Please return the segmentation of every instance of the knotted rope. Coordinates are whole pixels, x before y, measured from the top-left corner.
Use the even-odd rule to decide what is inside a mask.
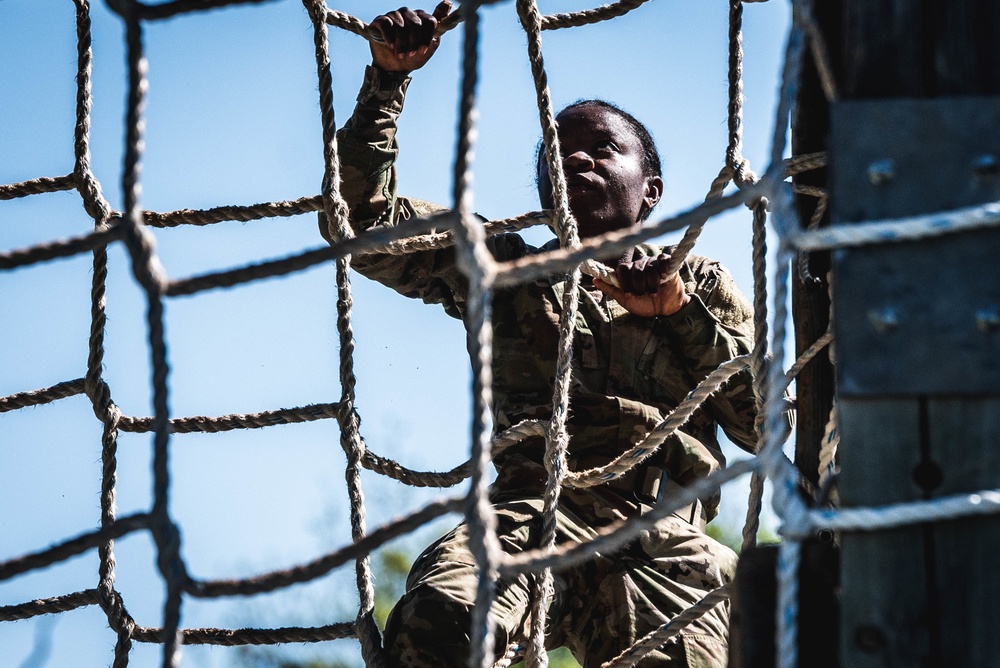
[[[368,556],[373,549],[442,515],[465,511],[480,572],[470,665],[508,665],[518,648],[494,649],[489,613],[495,577],[536,573],[527,655],[530,666],[545,666],[544,629],[552,572],[622,548],[665,517],[747,472],[755,477],[743,544],[753,544],[761,480],[770,478],[785,540],[779,561],[778,655],[781,667],[796,665],[797,572],[802,540],[819,529],[850,531],[870,530],[1000,511],[1000,490],[880,508],[840,510],[809,509],[798,496],[799,474],[783,454],[785,389],[804,364],[833,341],[829,331],[783,372],[788,265],[795,254],[806,251],[923,238],[1000,224],[1000,204],[994,203],[937,214],[819,230],[827,195],[823,189],[797,187],[795,191],[819,198],[812,222],[803,228],[792,213],[786,176],[826,165],[825,153],[783,159],[785,136],[803,52],[809,48],[828,99],[838,97],[826,49],[807,2],[796,1],[797,21],[789,35],[768,170],[758,179],[742,152],[742,2],[730,0],[728,141],[725,163],[701,205],[638,230],[611,233],[580,242],[568,205],[555,120],[542,57],[540,31],[588,24],[622,15],[644,3],[630,0],[583,12],[542,16],[533,0],[518,0],[517,11],[526,36],[556,206],[554,212],[539,212],[482,225],[474,218],[471,183],[479,36],[478,3],[470,3],[441,23],[439,34],[464,22],[464,65],[452,212],[355,235],[348,224],[346,204],[340,194],[327,24],[371,38],[367,25],[316,0],[304,0],[314,31],[325,167],[320,194],[295,200],[158,213],[140,209],[146,78],[143,23],[230,4],[251,4],[260,0],[179,0],[153,5],[127,0],[108,1],[125,25],[129,81],[121,212],[113,211],[90,168],[90,134],[92,54],[89,0],[75,0],[78,63],[73,172],[0,186],[0,201],[75,189],[95,227],[90,234],[0,253],[0,271],[89,252],[93,255],[89,349],[85,377],[0,397],[0,413],[86,394],[103,428],[100,527],[0,564],[1,581],[96,549],[100,562],[96,588],[0,608],[0,622],[100,605],[116,637],[113,666],[126,666],[133,642],[162,643],[164,667],[178,665],[180,644],[268,644],[356,637],[368,666],[381,666],[380,638],[372,616],[373,592]],[[579,269],[612,282],[614,275],[592,258],[613,255],[668,231],[686,229],[672,257],[674,272],[693,247],[708,218],[744,203],[753,210],[755,337],[752,355],[731,360],[712,373],[639,444],[602,468],[568,471],[566,433]],[[346,455],[353,542],[308,563],[244,579],[206,581],[190,577],[180,553],[180,530],[169,512],[169,433],[270,427],[320,419],[338,419]],[[471,460],[443,473],[414,471],[369,451],[359,429],[355,392],[350,276],[351,256],[369,253],[403,254],[454,245],[470,284],[468,319],[474,399]],[[339,401],[246,414],[170,418],[164,302],[168,298],[290,273],[335,259],[338,280],[337,325],[341,345]],[[758,407],[759,455],[735,463],[665,499],[645,515],[602,529],[592,542],[555,545],[555,513],[562,485],[586,488],[622,475],[651,455],[710,395],[747,367],[753,369]],[[527,421],[491,438],[489,431],[491,392],[490,290],[560,273],[568,273],[551,422]],[[289,257],[183,279],[168,280],[157,258],[152,228],[296,215],[318,211],[336,243]],[[309,628],[240,629],[180,629],[183,595],[203,598],[261,593],[313,580],[350,561],[355,561],[360,604],[356,620]],[[153,372],[153,416],[123,416],[103,375],[108,245],[123,243],[147,305],[148,344]],[[487,491],[489,460],[508,446],[545,434],[547,484],[541,545],[517,556],[504,554],[497,543]],[[165,595],[161,627],[138,626],[115,585],[114,539],[142,530],[153,536]],[[367,532],[359,470],[362,466],[413,485],[451,486],[471,476],[468,494],[439,500]],[[118,432],[153,432],[153,502],[150,511],[119,517],[116,510]],[[498,265],[485,249],[485,235],[547,223],[561,239],[560,250]],[[728,597],[727,586],[714,591],[607,665],[625,667],[682,632],[683,626]],[[769,364],[764,255],[768,206],[778,237]],[[834,408],[821,453],[821,480],[831,471],[837,437]],[[739,187],[733,195],[723,194],[730,180]]]

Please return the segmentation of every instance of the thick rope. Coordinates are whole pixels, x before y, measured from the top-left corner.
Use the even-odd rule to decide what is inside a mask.
[[[810,511],[798,497],[799,474],[779,449],[785,433],[783,392],[802,366],[832,341],[829,332],[814,343],[787,371],[761,364],[766,346],[765,293],[755,294],[757,338],[753,358],[762,421],[760,458],[730,466],[664,500],[648,514],[606,529],[592,544],[551,545],[560,485],[587,486],[620,475],[648,455],[745,361],[737,360],[713,373],[639,445],[607,467],[575,473],[565,472],[565,427],[578,268],[611,281],[614,275],[592,258],[617,253],[666,231],[688,228],[674,253],[677,264],[688,254],[707,218],[745,202],[754,208],[755,254],[763,252],[763,197],[773,202],[780,243],[775,285],[774,358],[783,359],[789,257],[795,252],[908,240],[994,226],[1000,221],[1000,202],[950,212],[817,230],[815,224],[826,210],[826,190],[797,186],[795,191],[818,198],[813,220],[803,230],[790,210],[790,192],[782,178],[826,165],[826,153],[783,158],[786,127],[805,47],[810,49],[828,100],[838,96],[826,49],[808,3],[796,2],[796,24],[790,33],[768,172],[759,184],[742,155],[742,6],[734,0],[730,2],[729,137],[726,160],[703,205],[633,233],[616,233],[579,243],[566,200],[554,120],[541,59],[539,31],[611,19],[643,3],[629,0],[593,10],[543,18],[529,0],[517,7],[527,30],[545,143],[557,204],[555,213],[540,212],[482,225],[472,217],[471,169],[478,53],[478,14],[469,5],[442,22],[439,33],[467,20],[454,211],[410,222],[403,229],[377,229],[354,237],[340,192],[326,23],[352,24],[364,35],[366,24],[326,8],[320,0],[304,0],[314,22],[326,168],[320,196],[289,201],[158,213],[139,209],[139,178],[146,83],[141,21],[259,0],[180,0],[154,5],[124,0],[108,0],[125,21],[129,70],[126,151],[122,177],[123,213],[112,210],[90,168],[89,141],[92,61],[88,0],[77,0],[78,81],[73,174],[0,185],[0,201],[76,188],[96,228],[90,234],[0,254],[0,269],[10,269],[86,252],[94,253],[90,345],[86,377],[0,398],[0,413],[86,393],[102,425],[101,527],[41,551],[0,563],[0,579],[10,578],[96,548],[100,558],[98,587],[84,592],[0,608],[0,620],[19,619],[100,604],[117,636],[114,666],[126,666],[132,642],[163,643],[163,666],[176,665],[179,644],[263,644],[318,641],[357,635],[368,665],[378,665],[378,633],[370,619],[371,582],[365,560],[372,549],[437,517],[465,506],[474,530],[482,573],[472,666],[488,666],[494,654],[488,616],[493,580],[500,573],[543,572],[533,605],[529,665],[544,665],[543,631],[548,569],[564,569],[593,557],[593,551],[614,552],[678,508],[747,472],[766,474],[775,484],[774,501],[786,540],[780,557],[778,639],[780,666],[796,663],[797,571],[801,540],[818,530],[861,531],[1000,512],[1000,490],[877,508]],[[171,431],[220,431],[268,426],[335,417],[341,422],[356,542],[307,564],[245,580],[199,581],[189,578],[179,552],[180,535],[168,513],[168,436]],[[349,256],[362,253],[410,253],[454,244],[472,286],[469,325],[475,396],[472,460],[444,473],[412,471],[368,451],[357,430],[350,322]],[[342,398],[336,403],[218,417],[169,418],[163,299],[288,273],[337,259]],[[553,419],[548,428],[531,421],[488,439],[490,364],[489,292],[492,285],[512,285],[561,272],[571,272],[561,331],[558,379],[553,391]],[[318,210],[338,242],[324,250],[168,283],[158,263],[149,226],[201,225],[297,215]],[[310,628],[258,629],[180,629],[181,592],[200,597],[254,594],[310,580],[352,560],[357,562],[361,603],[357,622]],[[102,376],[108,243],[125,242],[136,279],[146,293],[155,415],[144,419],[121,415]],[[496,544],[485,494],[489,457],[524,438],[547,434],[546,465],[552,474],[547,484],[543,545],[517,556],[504,555]],[[157,561],[166,589],[162,628],[136,626],[114,585],[113,539],[138,530],[150,530],[156,543]],[[365,532],[359,473],[361,465],[414,485],[449,486],[471,474],[473,478],[467,497],[441,500],[369,533]],[[115,518],[117,431],[154,432],[154,500],[151,512]],[[541,224],[553,226],[563,243],[561,250],[496,267],[483,244],[484,235]],[[723,592],[718,590],[649,637],[648,643],[661,644]],[[823,440],[821,479],[831,471],[837,434],[834,409]],[[642,643],[629,651],[625,665],[647,649]],[[496,665],[508,665],[518,649],[512,646]],[[723,195],[731,179],[741,188],[736,195]]]
[[[544,462],[548,475],[544,492],[540,549],[549,551],[555,546],[557,529],[557,512],[562,482],[567,473],[567,452],[569,441],[567,427],[570,405],[569,391],[572,378],[572,347],[576,324],[581,273],[575,266],[566,277],[559,323],[559,335],[552,403],[552,416],[546,436]],[[542,18],[535,0],[518,0],[516,4],[519,19],[527,35],[528,55],[534,82],[556,217],[556,231],[563,249],[578,247],[580,242],[576,222],[570,211],[563,164],[562,151],[557,132],[557,123],[544,67],[541,36]],[[531,605],[529,609],[530,629],[525,659],[528,668],[545,668],[548,664],[545,643],[545,630],[549,603],[553,594],[553,581],[551,571],[545,568],[532,581]]]
[[[200,598],[209,598],[238,595],[247,596],[266,592],[313,580],[352,560],[363,557],[387,542],[407,533],[445,514],[460,512],[465,505],[465,497],[439,499],[411,513],[369,532],[362,538],[346,546],[306,564],[250,578],[208,581],[190,580],[186,583],[185,592]]]
[[[828,483],[833,471],[840,439],[839,435],[837,405],[834,400],[827,423],[824,429],[819,457],[818,474],[818,480],[821,488],[825,487]]]
[[[152,380],[155,423],[153,445],[153,505],[151,511],[151,526],[157,549],[157,565],[164,580],[165,594],[163,609],[163,668],[175,668],[179,663],[179,626],[183,584],[186,578],[185,566],[180,556],[180,532],[169,516],[170,481],[168,459],[169,423],[166,346],[163,321],[163,271],[155,254],[155,240],[144,226],[139,206],[141,159],[143,147],[145,94],[148,88],[147,72],[148,65],[143,52],[142,28],[136,2],[125,2],[117,9],[125,21],[128,70],[128,104],[126,116],[126,145],[122,182],[124,200],[123,237],[131,258],[133,274],[145,293],[147,304],[147,321],[153,376]],[[126,661],[116,649],[116,663],[122,664]]]
[[[502,552],[496,533],[496,520],[493,507],[488,498],[490,447],[489,428],[492,404],[492,345],[491,306],[495,264],[485,244],[485,233],[473,214],[472,168],[476,131],[476,92],[479,70],[479,3],[474,0],[465,5],[466,15],[463,38],[463,65],[459,120],[453,180],[453,204],[457,217],[453,228],[456,239],[459,265],[470,281],[466,315],[467,341],[473,377],[473,395],[471,441],[471,478],[465,509],[470,538],[470,550],[480,573],[475,594],[475,604],[472,614],[468,663],[469,668],[489,668],[494,661],[495,641],[491,611],[495,596],[496,565]]]
[[[106,325],[106,286],[108,271],[108,257],[106,247],[100,246],[93,249],[93,268],[91,294],[91,326],[85,386],[96,416],[103,424],[102,442],[101,527],[106,529],[114,525],[116,517],[117,454],[118,425],[122,415],[112,401],[110,387],[103,381],[104,341]],[[96,231],[107,229],[112,213],[110,204],[104,199],[99,183],[91,172],[89,143],[92,100],[91,80],[92,62],[89,3],[85,0],[77,0],[78,71],[76,120],[74,150],[75,158],[74,176],[86,210],[94,220]],[[121,597],[114,589],[115,569],[114,541],[110,539],[99,546],[99,579],[97,588],[101,606],[107,617],[109,625],[117,634],[114,668],[127,667],[134,626]]]
[[[90,589],[71,594],[45,599],[39,599],[16,605],[0,606],[0,621],[14,621],[26,619],[45,614],[54,614],[69,611],[98,603],[100,595],[96,589]]]
[[[506,555],[499,567],[501,576],[511,576],[521,573],[533,573],[542,568],[561,570],[581,564],[593,558],[594,553],[610,554],[616,552],[639,537],[642,532],[654,529],[657,523],[666,517],[700,499],[707,498],[717,493],[722,485],[757,469],[760,465],[759,459],[748,459],[735,462],[686,487],[681,488],[674,494],[666,497],[647,513],[604,527],[596,532],[596,537],[587,543],[566,542],[559,545],[551,551],[529,550],[513,555]]]
[[[17,393],[0,398],[0,413],[48,403],[84,393],[84,378],[62,382],[47,388]]]
[[[25,572],[40,569],[92,549],[102,543],[125,535],[140,529],[147,529],[150,524],[150,514],[139,513],[115,520],[113,525],[95,531],[91,531],[57,544],[47,549],[5,561],[0,563],[0,581],[8,579]]]
[[[0,201],[13,199],[45,193],[69,190],[76,188],[76,180],[73,174],[57,177],[43,177],[19,183],[0,185]]]
[[[644,656],[671,641],[676,641],[681,631],[720,604],[729,600],[731,595],[731,587],[728,583],[710,592],[693,605],[687,608],[667,623],[662,625],[642,638],[630,648],[617,657],[601,665],[601,668],[633,668]]]
[[[768,329],[767,318],[766,243],[766,213],[767,199],[761,198],[753,207],[752,261],[754,281],[753,319],[754,323],[754,347],[751,355],[753,380],[753,389],[756,413],[754,428],[758,449],[763,439],[762,427],[764,416],[764,402],[767,395]],[[756,546],[764,488],[764,474],[760,471],[755,471],[751,477],[746,518],[742,534],[742,551]]]
[[[583,488],[599,485],[619,477],[656,452],[658,448],[686,422],[711,395],[720,390],[731,377],[749,368],[749,356],[740,356],[724,363],[714,370],[693,389],[685,399],[639,443],[620,455],[611,462],[603,466],[579,472],[567,472],[565,476],[567,486]]]
[[[359,433],[359,420],[354,408],[356,379],[353,366],[354,340],[351,315],[353,301],[350,280],[350,254],[336,260],[337,288],[337,328],[340,340],[340,365],[341,397],[338,408],[341,433],[340,442],[348,460],[345,474],[350,502],[352,537],[356,543],[366,535],[365,506],[360,474],[365,449]],[[349,239],[355,236],[348,222],[349,210],[340,193],[340,182],[333,103],[333,81],[330,63],[325,3],[320,0],[303,0],[314,27],[314,40],[323,131],[325,171],[322,186],[324,208],[320,218],[325,218],[332,238]],[[356,562],[356,581],[359,594],[359,609],[357,619],[357,634],[366,666],[381,668],[384,662],[381,652],[381,637],[374,619],[374,590],[369,556],[363,554]]]

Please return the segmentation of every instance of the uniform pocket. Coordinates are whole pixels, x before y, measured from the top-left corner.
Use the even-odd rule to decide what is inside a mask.
[[[728,644],[711,636],[699,634],[681,634],[681,642],[684,648],[686,668],[727,668],[728,662]]]

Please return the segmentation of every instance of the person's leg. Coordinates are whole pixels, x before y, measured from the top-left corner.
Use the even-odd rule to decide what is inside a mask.
[[[589,574],[585,567],[574,579],[575,587],[582,590],[581,599],[594,601],[592,605],[577,616],[570,644],[578,660],[587,668],[599,665],[617,656],[648,634],[697,602],[709,592],[732,580],[737,555],[687,522],[671,517],[660,523],[657,530],[646,533],[615,557],[609,557],[610,565],[588,567],[603,569],[603,573]],[[647,655],[636,665],[640,668],[725,668],[727,664],[728,616],[730,607],[724,602],[686,628],[681,638]],[[587,578],[600,577],[599,584]]]
[[[478,570],[468,546],[467,527],[463,524],[429,547],[415,562],[407,579],[407,591],[393,609],[387,621],[384,638],[388,666],[404,668],[464,668],[468,661],[471,620],[478,580]],[[498,654],[503,653],[511,639],[519,632],[529,603],[530,584],[526,577],[522,576],[511,581],[499,580],[493,611],[496,622],[495,647]],[[514,507],[500,507],[498,511],[498,536],[505,552],[519,552],[528,544],[533,526],[532,515]]]

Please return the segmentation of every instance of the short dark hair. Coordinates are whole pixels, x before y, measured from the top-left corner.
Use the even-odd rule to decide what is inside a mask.
[[[607,111],[616,115],[624,121],[642,146],[643,150],[642,168],[646,177],[662,177],[662,169],[660,157],[651,133],[645,125],[628,112],[613,103],[599,99],[580,99],[564,107],[557,116],[574,109],[583,108],[597,108]],[[540,139],[535,152],[536,180],[538,175],[539,162],[544,146],[544,140]]]

